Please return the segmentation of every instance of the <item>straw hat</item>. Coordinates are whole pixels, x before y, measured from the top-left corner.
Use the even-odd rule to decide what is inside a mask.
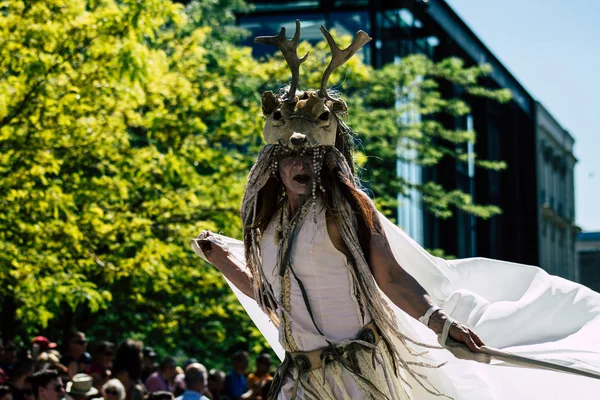
[[[98,394],[98,390],[93,387],[93,380],[91,376],[83,373],[79,373],[74,376],[71,381],[67,383],[66,387],[66,391],[69,395],[78,397],[87,396]]]

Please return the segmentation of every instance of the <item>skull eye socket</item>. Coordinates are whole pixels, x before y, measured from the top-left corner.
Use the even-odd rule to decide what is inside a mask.
[[[330,114],[329,111],[325,111],[319,116],[319,120],[324,121],[328,121],[329,119]]]
[[[278,110],[273,113],[273,119],[277,121],[279,121],[282,117],[282,115],[280,111]]]

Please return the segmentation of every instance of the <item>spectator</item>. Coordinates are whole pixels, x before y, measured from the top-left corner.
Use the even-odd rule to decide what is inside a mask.
[[[16,357],[17,347],[12,340],[5,340],[4,342],[2,359],[0,361],[0,370],[4,371],[5,377],[0,376],[0,381],[1,379],[5,383],[8,375],[9,377],[16,361]]]
[[[8,375],[3,371],[2,366],[4,362],[4,356],[5,352],[4,349],[4,345],[2,337],[0,337],[0,385],[4,385],[8,380]]]
[[[199,363],[192,363],[186,368],[185,375],[185,380],[186,390],[182,395],[176,398],[176,400],[209,400],[204,394],[207,384],[207,377],[208,373],[205,367]]]
[[[184,393],[186,389],[185,380],[185,374],[183,373],[183,369],[178,366],[177,369],[177,374],[174,379],[173,388],[172,392],[175,398],[180,396]]]
[[[61,356],[59,352],[55,350],[49,350],[39,354],[36,361],[36,370],[54,369],[58,371],[61,375],[65,375],[69,379],[68,371],[66,367],[60,363]]]
[[[112,379],[108,380],[101,388],[101,393],[105,400],[125,400],[126,394],[125,388],[121,382],[117,379]]]
[[[9,387],[4,385],[2,386],[0,386],[0,400],[13,400],[11,391]]]
[[[174,398],[173,394],[171,392],[165,391],[157,391],[149,394],[146,400],[173,400]]]
[[[157,371],[158,367],[156,361],[157,355],[152,347],[145,347],[143,350],[142,374],[141,378],[144,383],[151,374]]]
[[[225,383],[226,376],[224,372],[216,369],[212,369],[208,376],[207,389],[210,394],[207,394],[211,400],[230,400],[229,397],[223,394]]]
[[[164,357],[159,365],[159,370],[150,375],[150,377],[146,380],[145,385],[148,392],[151,393],[157,391],[165,391],[172,392],[173,388],[173,380],[177,374],[176,363],[175,359],[172,357]]]
[[[66,367],[70,378],[80,372],[84,372],[81,364],[85,362],[84,360],[86,352],[87,342],[86,335],[82,332],[75,331],[69,333],[66,337],[63,343],[64,348],[62,357],[60,363]]]
[[[114,344],[110,342],[104,341],[96,344],[93,354],[94,354],[91,365],[86,371],[93,379],[94,388],[100,389],[110,377],[110,373],[114,356]]]
[[[116,350],[113,366],[113,376],[119,380],[125,388],[126,396],[126,400],[142,400],[144,396],[144,388],[140,381],[142,356],[142,342],[128,339],[119,344]]]
[[[262,390],[266,383],[273,379],[270,374],[271,364],[271,356],[266,353],[258,355],[256,362],[256,368],[255,372],[248,375],[247,379],[247,383],[250,390],[241,397],[244,399],[252,399],[261,400],[263,399]]]
[[[25,388],[27,379],[31,374],[33,370],[34,364],[32,360],[25,358],[18,361],[17,362],[14,367],[10,379],[7,384],[12,394],[12,400],[25,400],[26,395],[25,392]]]
[[[243,394],[248,391],[246,376],[246,372],[248,365],[248,353],[244,351],[237,351],[232,358],[232,371],[226,376],[225,385],[226,394],[233,400],[239,400]]]
[[[47,338],[43,336],[37,336],[32,339],[33,350],[32,354],[35,359],[42,353],[56,348],[57,346],[56,342],[52,342]]]
[[[44,370],[34,373],[29,379],[32,386],[32,390],[36,400],[59,400],[64,397],[65,393],[63,383],[56,370]]]
[[[67,383],[66,388],[66,393],[74,400],[85,400],[93,397],[99,393],[97,389],[93,387],[93,380],[91,376],[87,374],[83,373],[79,373],[74,375],[71,381]]]

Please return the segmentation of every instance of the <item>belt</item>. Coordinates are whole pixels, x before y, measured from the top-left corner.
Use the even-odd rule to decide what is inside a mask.
[[[374,322],[371,322],[362,328],[355,339],[335,344],[333,342],[326,347],[307,352],[286,352],[285,359],[275,373],[267,399],[271,400],[275,398],[281,389],[285,375],[289,368],[293,366],[293,373],[294,385],[292,391],[292,400],[296,398],[298,388],[302,375],[315,370],[319,368],[323,368],[323,377],[325,373],[324,365],[335,360],[339,361],[343,367],[356,375],[368,385],[369,385],[374,392],[379,392],[383,398],[387,398],[380,390],[365,377],[361,373],[356,355],[357,351],[361,348],[374,350],[380,341],[381,337]],[[305,391],[310,391],[309,387],[302,385]],[[319,398],[318,394],[313,393],[313,397]]]
[[[294,365],[303,372],[309,372],[322,367],[324,359],[335,359],[340,352],[344,351],[333,344],[329,345],[329,346],[311,351],[305,352],[295,352],[289,353],[289,356]],[[375,346],[378,345],[381,338],[373,321],[363,327],[358,334],[355,340],[369,343]],[[358,345],[360,343],[353,342]]]

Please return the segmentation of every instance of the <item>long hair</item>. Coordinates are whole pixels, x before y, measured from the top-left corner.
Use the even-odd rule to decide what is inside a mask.
[[[124,371],[128,373],[130,379],[136,383],[141,377],[142,349],[143,346],[141,342],[133,339],[126,339],[118,345],[113,363],[113,373],[116,377],[120,372]]]
[[[355,169],[353,156],[354,144],[354,138],[351,130],[342,119],[343,115],[334,114],[337,121],[335,147],[343,156],[352,174],[352,179],[341,172],[338,165],[325,165],[321,168],[320,179],[325,188],[324,201],[330,215],[336,216],[336,211],[333,205],[333,198],[334,190],[326,190],[335,186],[339,186],[344,199],[349,202],[357,218],[357,229],[363,250],[367,256],[371,233],[374,228],[374,217],[373,209],[366,194],[360,190],[358,180],[354,175]],[[275,176],[269,178],[259,192],[257,199],[257,216],[249,225],[244,224],[245,237],[250,234],[250,230],[258,228],[261,232],[265,231],[275,212],[279,209],[282,198],[283,186],[277,172]],[[323,163],[327,164],[326,160],[332,155],[332,149],[328,149],[323,158]]]

